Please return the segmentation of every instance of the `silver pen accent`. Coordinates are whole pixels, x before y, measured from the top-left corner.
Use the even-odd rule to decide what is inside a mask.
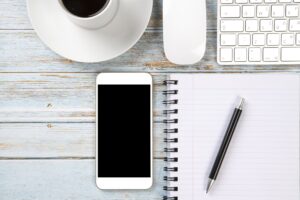
[[[206,195],[208,193],[212,186],[214,182],[214,180],[213,179],[209,179],[206,190]]]
[[[242,110],[245,102],[245,99],[244,98],[240,98],[239,102],[236,108],[240,110]]]

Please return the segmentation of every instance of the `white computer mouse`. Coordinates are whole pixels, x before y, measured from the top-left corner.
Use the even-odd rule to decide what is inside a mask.
[[[206,0],[163,0],[163,11],[164,45],[165,54],[169,61],[176,64],[183,65],[194,64],[200,61],[204,55],[206,47],[206,14]]]

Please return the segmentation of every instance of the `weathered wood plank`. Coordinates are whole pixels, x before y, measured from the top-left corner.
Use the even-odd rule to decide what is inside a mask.
[[[89,72],[112,71],[150,71],[154,72],[158,70],[171,71],[177,70],[181,71],[214,70],[212,63],[207,62],[204,66],[202,63],[194,66],[177,66],[171,63],[164,57],[162,37],[161,27],[162,23],[162,0],[155,0],[152,19],[150,23],[149,28],[137,45],[124,55],[110,61],[94,64],[85,64],[73,62],[63,58],[57,55],[49,49],[43,44],[32,30],[24,31],[20,29],[32,29],[27,18],[25,1],[21,0],[4,0],[0,2],[0,16],[0,29],[4,29],[0,33],[0,50],[1,54],[0,63],[0,72]],[[214,23],[215,1],[208,1],[208,26],[213,29]],[[213,60],[208,57],[204,60]],[[160,31],[150,31],[154,29]]]
[[[63,200],[98,200],[102,199],[117,200],[123,199],[134,200],[160,200],[165,193],[162,189],[164,182],[162,180],[164,173],[162,170],[164,163],[158,159],[154,163],[154,182],[153,187],[149,190],[131,190],[133,191],[125,190],[118,191],[100,190],[95,185],[95,160],[16,160],[0,161],[0,175],[1,179],[0,184],[0,192],[1,200],[31,200],[35,199],[50,200],[56,199]]]
[[[0,50],[1,54],[0,61],[0,72],[91,72],[114,71],[145,71],[170,70],[178,68],[167,61],[163,54],[162,33],[153,31],[145,33],[142,38],[133,48],[123,55],[115,59],[105,62],[93,64],[88,64],[73,62],[63,58],[53,52],[44,45],[33,31],[13,31],[10,30],[6,31],[0,31]],[[188,69],[191,67],[182,67],[182,69]]]
[[[17,30],[24,29],[32,29],[30,22],[27,15],[26,2],[25,0],[1,0],[0,5],[0,29],[12,29],[10,30],[17,29]],[[154,0],[154,3],[152,17],[149,23],[149,28],[162,28],[162,0]],[[209,21],[208,22],[208,28],[211,29],[215,27],[216,6],[217,0],[207,0],[208,17]]]
[[[0,123],[0,159],[44,158],[53,158],[51,159],[60,158],[95,158],[95,123]],[[164,137],[163,130],[166,127],[161,123],[155,123],[154,126],[153,136],[154,152],[154,157],[159,158],[164,157],[163,148],[164,148],[163,137]]]
[[[0,121],[3,122],[95,122],[95,82],[97,73],[0,73]],[[165,98],[162,92],[165,88],[165,87],[162,83],[166,76],[153,76],[155,84],[154,87],[154,121],[161,121],[164,116],[162,114],[163,107],[162,102]]]
[[[171,63],[164,57],[162,32],[152,31],[147,32],[133,48],[123,55],[115,59],[105,62],[93,64],[86,64],[69,61],[57,55],[45,46],[41,42],[33,31],[0,31],[0,50],[1,54],[0,61],[0,72],[97,72],[120,71],[124,71],[175,72],[199,72],[203,71],[210,72],[247,72],[271,70],[290,71],[300,71],[300,66],[287,66],[283,65],[277,66],[221,66],[216,63],[216,32],[208,32],[207,45],[207,50],[205,56],[201,62],[195,65],[187,66],[178,66]]]
[[[32,29],[32,27],[27,16],[26,0],[1,0],[0,5],[0,29]]]

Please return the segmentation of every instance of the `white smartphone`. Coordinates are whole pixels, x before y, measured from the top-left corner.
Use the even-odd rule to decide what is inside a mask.
[[[102,73],[97,76],[96,97],[96,184],[101,189],[149,189],[152,185],[153,174],[152,165],[152,86],[152,78],[150,74],[144,73]]]

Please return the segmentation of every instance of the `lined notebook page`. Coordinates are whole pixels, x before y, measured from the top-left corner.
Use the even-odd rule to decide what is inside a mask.
[[[179,81],[177,86],[173,86],[169,89],[179,89],[178,97],[179,103],[173,107],[179,109],[179,113],[170,117],[179,119],[179,123],[171,126],[179,128],[178,138],[179,142],[170,147],[178,147],[180,151],[169,156],[179,158],[179,162],[169,165],[178,167],[180,171],[171,173],[170,176],[178,176],[179,182],[171,182],[168,186],[178,186],[180,191],[168,193],[172,196],[178,196],[179,200],[200,200],[204,199],[217,200],[299,200],[299,75],[276,75],[272,74],[246,75],[230,74],[216,75],[208,74],[184,75],[171,75],[170,79]],[[246,103],[242,115],[229,147],[217,180],[208,195],[204,195],[209,173],[237,101],[238,96],[245,97]]]

